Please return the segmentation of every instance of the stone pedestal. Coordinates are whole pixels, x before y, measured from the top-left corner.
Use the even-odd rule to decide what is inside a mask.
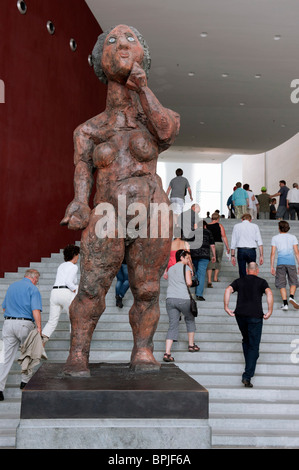
[[[63,375],[63,364],[50,364],[44,363],[22,391],[21,419],[17,432],[17,449],[24,449],[144,449],[190,449],[211,448],[211,435],[208,419],[208,391],[173,364],[163,364],[159,372],[132,372],[127,364],[90,364],[91,376],[87,378],[67,377]]]

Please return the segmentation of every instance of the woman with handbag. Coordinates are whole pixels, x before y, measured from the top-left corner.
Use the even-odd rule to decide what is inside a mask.
[[[187,350],[190,352],[196,352],[201,349],[194,343],[194,339],[196,327],[194,318],[190,308],[190,297],[188,287],[192,287],[192,272],[189,266],[190,260],[190,252],[182,249],[181,249],[176,252],[176,264],[170,267],[168,273],[168,285],[166,299],[166,308],[169,318],[169,327],[166,339],[166,351],[163,358],[163,362],[174,362],[174,359],[171,355],[171,349],[173,342],[178,340],[180,315],[183,313],[186,325],[189,345]]]
[[[191,256],[192,260],[199,283],[195,290],[196,299],[200,301],[205,301],[203,295],[205,283],[205,279],[207,267],[210,261],[210,250],[212,250],[212,256],[211,260],[213,263],[216,261],[215,244],[214,239],[211,233],[207,228],[207,224],[206,221],[203,221],[203,229],[199,228],[195,230],[202,230],[202,245],[198,248],[190,248]]]

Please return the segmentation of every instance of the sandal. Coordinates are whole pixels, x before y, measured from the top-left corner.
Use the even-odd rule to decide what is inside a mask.
[[[163,357],[163,361],[166,362],[174,362],[174,358],[170,355],[172,354],[169,354],[165,353]]]
[[[189,345],[188,350],[190,352],[198,352],[200,350],[200,346],[199,348],[196,344],[192,345]]]
[[[212,283],[208,283],[207,286],[209,288],[213,288],[213,287]]]

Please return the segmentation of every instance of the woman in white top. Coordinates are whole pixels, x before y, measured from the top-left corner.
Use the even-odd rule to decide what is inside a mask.
[[[48,340],[56,328],[59,320],[60,315],[63,309],[64,309],[69,316],[69,307],[77,292],[78,287],[77,278],[78,267],[77,265],[80,249],[77,245],[67,245],[63,252],[65,262],[59,265],[57,270],[56,279],[50,297],[50,306],[49,319],[42,331],[42,334],[44,343]]]

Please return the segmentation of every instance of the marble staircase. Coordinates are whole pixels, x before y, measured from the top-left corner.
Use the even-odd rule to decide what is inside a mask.
[[[241,338],[235,319],[225,313],[223,307],[223,293],[228,284],[239,275],[224,254],[219,283],[214,283],[212,289],[206,287],[204,292],[205,302],[199,302],[199,315],[197,319],[196,343],[200,345],[200,353],[189,353],[184,321],[180,325],[180,337],[178,342],[174,344],[172,352],[178,366],[209,390],[210,410],[210,424],[212,431],[212,444],[214,449],[229,448],[299,448],[299,351],[297,352],[299,341],[299,312],[290,305],[288,311],[281,311],[280,293],[274,288],[274,279],[270,272],[270,249],[271,237],[278,232],[276,221],[252,221],[260,226],[264,244],[265,262],[260,268],[260,276],[267,279],[274,294],[275,302],[273,314],[264,324],[259,358],[252,389],[245,388],[240,381],[243,368],[243,360]],[[128,290],[122,310],[115,307],[114,289],[115,280],[106,298],[106,309],[99,322],[93,336],[90,358],[91,362],[129,362],[132,345],[132,336],[128,318],[129,309],[132,302],[132,294]],[[19,421],[21,396],[19,367],[16,361],[8,378],[4,401],[0,403],[0,448],[14,448],[16,429]],[[63,261],[62,251],[29,266],[40,270],[41,275],[39,286],[43,301],[42,323],[46,323],[48,317],[50,293],[58,265]],[[63,362],[67,359],[69,344],[69,324],[66,314],[63,313],[57,328],[47,346],[48,361]],[[161,361],[165,350],[165,338],[168,325],[168,319],[165,307],[167,281],[162,278],[160,299],[161,315],[155,338],[155,357]],[[17,273],[8,273],[0,281],[0,298],[1,304],[9,284],[22,277],[27,267],[20,267]],[[222,222],[230,242],[233,224],[241,222],[223,218]],[[299,221],[290,221],[291,232],[299,238]],[[232,308],[237,297],[231,296]],[[2,331],[3,315],[0,316],[0,328]]]

